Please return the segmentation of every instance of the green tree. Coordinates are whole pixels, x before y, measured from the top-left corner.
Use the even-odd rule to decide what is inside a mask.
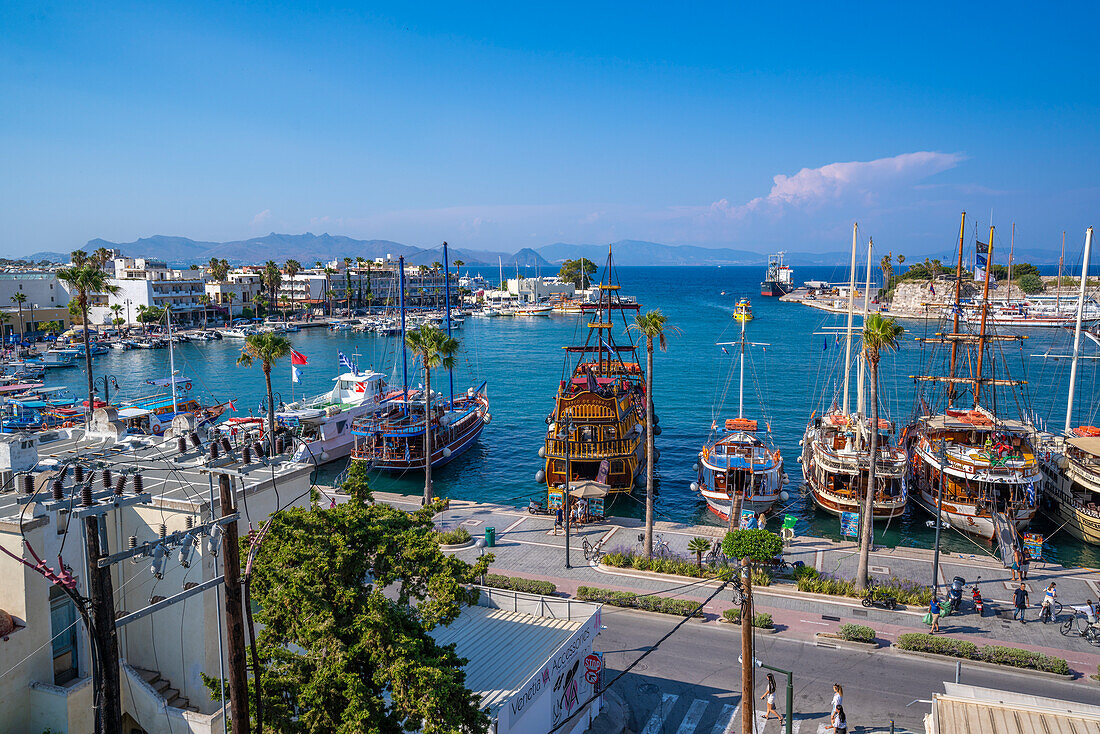
[[[116,303],[110,306],[110,310],[114,316],[113,321],[117,327],[121,323],[125,323],[125,320],[120,318],[120,315],[124,307],[120,304]]]
[[[1017,280],[1018,287],[1025,293],[1030,294],[1042,292],[1045,288],[1042,278],[1038,274],[1030,273],[1026,273]]]
[[[559,277],[564,281],[573,283],[578,289],[591,282],[589,276],[598,271],[597,266],[590,260],[586,258],[580,258],[575,260],[566,260],[562,265],[559,271]]]
[[[782,541],[779,536],[765,529],[738,529],[728,532],[723,539],[722,546],[726,555],[731,558],[748,559],[754,563],[765,563],[778,556],[782,551]]]
[[[490,723],[477,696],[466,687],[464,660],[432,638],[431,629],[454,622],[464,606],[476,603],[478,591],[468,588],[487,568],[492,556],[485,556],[472,566],[440,550],[434,536],[433,516],[445,506],[436,501],[410,514],[381,503],[346,502],[333,509],[290,508],[275,515],[262,548],[248,547],[247,582],[255,599],[260,632],[257,645],[261,665],[249,685],[260,693],[265,719],[273,731],[297,734],[357,734],[361,732],[396,734],[417,730],[430,734],[482,734]]]
[[[448,370],[453,368],[460,342],[437,327],[425,324],[406,334],[406,343],[409,349],[420,358],[423,367],[425,380],[424,399],[425,428],[424,435],[425,474],[424,497],[424,504],[431,502],[433,495],[431,467],[432,461],[432,425],[431,371],[441,367]]]
[[[648,381],[645,392],[646,404],[646,513],[645,548],[647,557],[653,557],[653,502],[655,486],[654,445],[655,415],[652,395],[654,380],[653,367],[654,341],[658,341],[661,351],[667,351],[666,331],[679,333],[678,327],[667,325],[667,319],[659,308],[636,316],[635,323],[628,326],[629,330],[638,332],[646,339],[646,374]]]
[[[82,265],[59,270],[56,274],[57,279],[68,287],[71,292],[75,292],[77,305],[80,311],[81,321],[83,326],[82,333],[88,393],[86,420],[90,420],[94,403],[94,376],[91,356],[88,311],[91,305],[91,298],[97,294],[115,295],[121,289],[112,283],[106,273],[94,262],[87,262]]]
[[[70,253],[71,264],[75,269],[82,266],[89,260],[88,255],[84,250],[78,249]]]
[[[697,565],[701,570],[702,564],[702,554],[706,552],[710,549],[710,541],[704,537],[693,537],[688,544],[688,551],[696,554],[697,558]]]
[[[164,310],[158,307],[152,306],[139,305],[137,309],[137,321],[142,324],[143,334],[145,334],[147,329],[147,324],[160,322],[164,315]]]
[[[904,328],[893,319],[884,317],[878,313],[874,313],[866,318],[862,336],[862,351],[869,371],[870,431],[870,456],[868,476],[860,525],[860,548],[856,582],[857,590],[863,591],[868,585],[869,557],[873,536],[873,504],[877,482],[879,430],[878,390],[879,386],[878,368],[882,351],[895,352],[900,346],[900,340]]]
[[[27,297],[25,293],[21,291],[17,291],[11,298],[11,301],[17,305],[18,309],[18,316],[20,327],[20,340],[23,340],[25,329],[22,314],[22,305],[27,301]]]
[[[9,324],[11,320],[11,316],[9,313],[0,311],[0,341],[4,340],[6,336],[4,332],[6,331],[5,327]]]
[[[212,278],[216,281],[221,282],[226,280],[229,269],[228,262],[223,259],[211,258],[207,266],[210,271]]]
[[[51,320],[40,324],[40,329],[49,334],[56,334],[61,332],[63,327],[61,323],[55,320]]]
[[[281,272],[277,264],[273,260],[269,260],[265,265],[262,275],[262,280],[269,294],[269,302],[273,307],[278,301],[278,290],[282,283],[282,277]]]
[[[204,293],[198,297],[199,304],[200,302],[203,306],[203,326],[205,330],[208,325],[208,308],[212,302],[211,298],[208,294]]]
[[[294,278],[301,270],[301,265],[297,260],[291,259],[285,260],[284,270],[289,277]]]
[[[348,466],[346,478],[341,485],[343,492],[361,502],[370,502],[374,500],[369,487],[368,463],[361,461],[351,461]]]
[[[241,354],[237,360],[237,366],[250,367],[258,360],[264,375],[268,402],[268,438],[270,451],[274,454],[275,440],[274,434],[275,416],[274,395],[271,380],[271,372],[273,364],[288,356],[292,350],[291,343],[286,337],[272,333],[262,333],[247,336]]]

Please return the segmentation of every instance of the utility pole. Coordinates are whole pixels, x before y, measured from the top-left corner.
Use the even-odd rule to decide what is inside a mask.
[[[753,644],[751,570],[750,560],[746,558],[741,558],[743,595],[741,613],[742,700],[741,704],[742,718],[742,734],[754,734],[754,679],[753,675],[754,655]],[[786,712],[789,717],[792,712]]]
[[[250,724],[247,683],[243,601],[240,574],[240,561],[237,522],[225,524],[222,539],[223,569],[226,590],[225,607],[227,622],[228,672],[230,702],[234,733],[239,734],[250,734]],[[224,473],[219,475],[220,509],[222,517],[236,512],[230,476]]]
[[[108,553],[106,527],[100,525],[100,515],[89,514],[84,518],[88,581],[93,627],[89,632],[93,639],[91,644],[95,645],[102,655],[97,721],[100,731],[109,734],[121,731],[121,689],[118,642],[115,621],[112,580],[109,567],[99,567],[100,558]],[[86,508],[93,506],[93,499],[90,486],[84,486],[82,494],[82,505]]]

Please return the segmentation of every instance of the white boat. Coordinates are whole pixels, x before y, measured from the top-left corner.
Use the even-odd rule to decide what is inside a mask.
[[[81,356],[81,351],[76,349],[50,349],[42,356],[41,365],[47,368],[54,368],[71,367],[76,366],[78,358]]]
[[[329,330],[334,331],[347,331],[352,330],[353,324],[349,322],[337,321],[330,324]]]
[[[299,439],[293,459],[300,462],[323,463],[343,458],[349,455],[354,442],[351,426],[356,419],[377,413],[392,396],[386,396],[386,383],[384,374],[372,371],[343,373],[334,379],[335,384],[332,390],[314,397],[288,404],[278,411],[276,418],[278,422],[291,428]]]
[[[548,316],[553,313],[554,307],[549,304],[529,304],[516,307],[513,311],[512,315],[517,316]]]
[[[258,332],[248,327],[232,327],[219,330],[223,337],[232,338],[246,338]]]

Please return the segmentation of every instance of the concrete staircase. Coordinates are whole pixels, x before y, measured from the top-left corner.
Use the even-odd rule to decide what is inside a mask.
[[[164,699],[169,707],[198,713],[199,709],[190,704],[189,699],[180,695],[180,691],[172,687],[171,682],[162,677],[158,671],[150,670],[134,667],[134,671]]]

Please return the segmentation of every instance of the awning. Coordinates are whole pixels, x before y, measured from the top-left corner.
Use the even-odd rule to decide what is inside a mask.
[[[610,489],[609,485],[592,480],[570,481],[570,496],[577,498],[601,498],[606,496]]]
[[[140,408],[130,407],[132,408],[124,408],[118,411],[118,415],[120,418],[129,419],[143,417],[151,414],[151,411]]]

